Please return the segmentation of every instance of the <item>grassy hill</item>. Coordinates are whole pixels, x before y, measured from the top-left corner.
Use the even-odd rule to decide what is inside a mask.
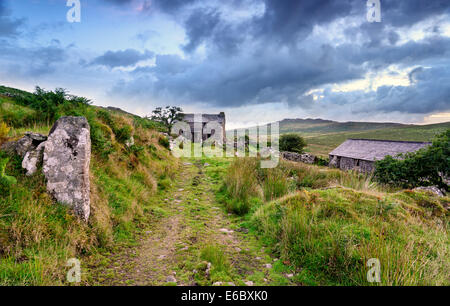
[[[153,196],[171,185],[179,163],[169,152],[165,138],[159,131],[159,126],[155,122],[116,110],[109,110],[90,105],[86,99],[71,96],[58,91],[33,94],[10,88],[0,87],[0,123],[6,123],[11,129],[2,129],[0,136],[0,144],[22,137],[25,131],[32,131],[47,134],[56,119],[64,115],[84,116],[88,119],[91,130],[92,152],[90,168],[91,180],[91,215],[87,224],[79,220],[64,205],[57,205],[46,192],[45,180],[41,170],[31,177],[26,176],[19,157],[0,152],[0,160],[10,159],[6,169],[6,175],[15,177],[17,183],[7,188],[0,188],[0,285],[59,285],[65,282],[65,265],[68,258],[82,258],[84,269],[86,259],[100,252],[107,252],[121,245],[135,244],[135,237],[143,225],[157,218]],[[134,145],[126,146],[126,140],[134,137]]]
[[[66,115],[86,117],[91,128],[92,153],[90,166],[91,212],[88,224],[77,218],[70,209],[56,203],[47,193],[45,179],[41,171],[30,177],[26,176],[19,157],[0,152],[0,167],[8,157],[5,174],[0,170],[0,285],[72,285],[66,281],[67,259],[74,258],[81,259],[82,285],[265,285],[377,285],[367,281],[367,259],[378,258],[381,265],[381,285],[449,285],[449,197],[441,197],[425,191],[405,190],[379,184],[366,175],[311,165],[282,161],[275,169],[262,169],[257,158],[207,158],[175,159],[167,148],[168,142],[157,123],[116,109],[95,107],[86,99],[72,96],[61,90],[49,92],[38,89],[34,94],[0,86],[0,144],[20,138],[27,130],[47,134],[55,120]],[[327,129],[335,123],[322,120],[304,121],[301,134],[307,138],[310,150],[323,155],[348,137],[414,140],[428,140],[450,124],[422,126],[358,124],[348,131],[349,124],[332,133]],[[3,185],[5,178],[13,184]],[[132,135],[134,146],[128,143]]]
[[[339,122],[327,120],[317,119],[285,119],[280,122],[280,133],[298,133],[317,134],[326,133],[349,132],[363,131],[379,129],[392,128],[402,127],[407,125],[395,123],[383,123],[361,122]]]

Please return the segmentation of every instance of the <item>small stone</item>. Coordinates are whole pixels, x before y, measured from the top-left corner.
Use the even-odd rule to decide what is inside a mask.
[[[224,283],[222,282],[217,282],[213,283],[213,286],[220,286]]]
[[[286,274],[286,277],[291,278],[293,278],[294,274],[290,273],[292,274]]]
[[[272,267],[272,265],[270,264],[265,264],[264,267],[268,269],[271,269]]]
[[[238,252],[241,252],[241,249],[238,247],[237,247],[234,249]]]
[[[175,277],[171,275],[166,278],[166,282],[175,282],[176,284],[177,281]]]
[[[263,258],[259,257],[254,258],[257,260],[261,260]]]
[[[235,286],[234,282],[228,282],[228,285],[231,286]]]
[[[229,234],[234,232],[232,231],[234,230],[230,230],[223,228],[219,230],[221,232]]]
[[[265,278],[263,278],[264,283],[265,282],[267,282],[269,281]]]
[[[178,189],[179,192],[184,191],[184,190],[185,189],[182,188]]]
[[[206,167],[210,165],[209,163],[205,163],[204,166]]]
[[[191,272],[193,272],[193,274],[197,274],[199,272],[195,269]]]
[[[273,261],[276,262],[280,259],[277,258],[274,258]]]
[[[252,286],[255,284],[251,281],[248,281],[244,283],[248,286]]]

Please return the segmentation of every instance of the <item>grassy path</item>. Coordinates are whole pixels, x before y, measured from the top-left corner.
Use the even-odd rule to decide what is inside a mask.
[[[156,196],[158,202],[152,213],[160,216],[159,220],[142,231],[135,246],[123,249],[114,254],[110,254],[105,257],[103,267],[94,269],[91,283],[95,285],[272,285],[289,285],[290,281],[282,264],[278,265],[276,261],[266,254],[264,248],[246,228],[241,227],[243,220],[226,212],[221,204],[216,202],[214,192],[220,182],[220,175],[225,166],[219,162],[198,160],[184,163],[175,184],[171,189]]]

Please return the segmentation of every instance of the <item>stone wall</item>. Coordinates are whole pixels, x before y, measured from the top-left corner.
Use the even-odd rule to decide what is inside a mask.
[[[301,154],[292,152],[288,152],[284,151],[285,152],[281,152],[281,157],[286,160],[297,162],[307,163],[308,164],[312,164],[315,162],[316,158],[314,155],[307,153]]]
[[[340,160],[340,169],[345,170],[349,170],[354,169],[357,165],[357,160],[350,158],[345,157],[341,157]]]

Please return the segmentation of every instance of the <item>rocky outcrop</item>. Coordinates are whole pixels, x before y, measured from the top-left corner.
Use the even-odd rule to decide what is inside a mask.
[[[443,197],[445,196],[444,194],[438,187],[434,186],[429,186],[427,187],[419,187],[412,189],[415,191],[423,191],[432,193],[437,196],[439,197]]]
[[[36,149],[29,151],[26,153],[22,162],[22,169],[23,167],[27,171],[26,176],[30,176],[36,173],[38,168],[42,163],[44,150],[46,142],[41,142]]]
[[[44,135],[30,132],[26,132],[24,137],[16,141],[9,142],[2,145],[0,149],[10,155],[14,155],[16,154],[23,158],[24,158],[27,152],[35,150],[39,145],[48,138]]]
[[[47,183],[47,191],[54,197],[56,201],[69,206],[82,218],[87,221],[90,213],[90,193],[89,170],[91,150],[90,131],[90,127],[85,117],[62,117],[55,123],[50,132],[46,142],[43,157],[43,170]]]
[[[302,154],[291,152],[281,152],[281,157],[286,160],[297,162],[300,162],[308,164],[312,164],[315,162],[316,158],[314,155],[307,153]]]

